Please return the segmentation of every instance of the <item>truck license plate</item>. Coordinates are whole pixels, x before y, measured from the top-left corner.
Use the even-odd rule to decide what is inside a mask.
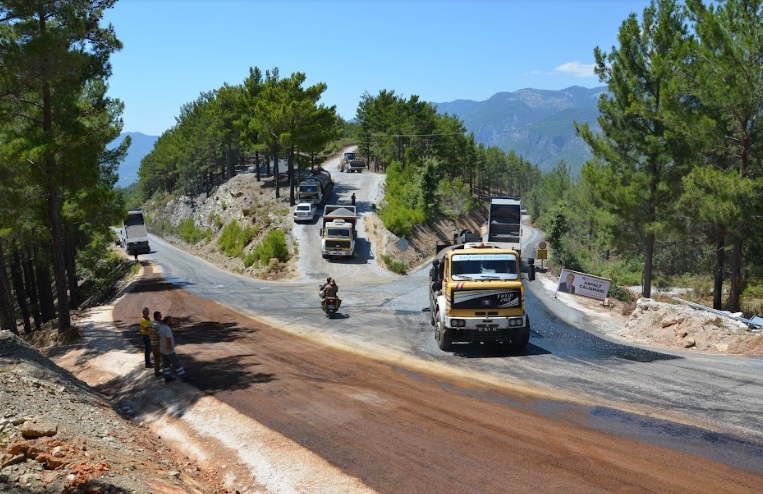
[[[497,331],[498,329],[498,325],[477,325],[478,332],[479,331]]]

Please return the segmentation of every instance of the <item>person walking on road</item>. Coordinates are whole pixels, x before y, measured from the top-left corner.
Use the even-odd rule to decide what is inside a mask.
[[[170,383],[176,379],[172,377],[170,367],[172,367],[177,375],[184,381],[187,381],[191,378],[188,376],[175,352],[174,336],[172,330],[172,320],[171,316],[165,316],[162,324],[159,330],[160,346],[160,350],[162,357],[163,372],[165,383]]]
[[[160,349],[160,343],[159,330],[162,324],[162,319],[161,312],[155,311],[153,315],[154,319],[149,327],[149,333],[154,362],[154,373],[155,377],[161,377],[162,373],[161,368],[161,361],[162,361]]]
[[[149,316],[149,307],[143,307],[142,316],[139,323],[139,329],[144,347],[145,368],[152,368],[151,357],[152,349],[149,331],[149,327],[151,323]]]
[[[353,193],[351,197],[351,203],[354,207],[356,203],[356,196],[354,192]]]

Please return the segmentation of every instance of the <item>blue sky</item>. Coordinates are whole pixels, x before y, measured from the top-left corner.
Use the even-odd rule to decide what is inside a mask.
[[[617,45],[618,28],[631,12],[640,17],[649,0],[420,0],[416,1],[286,0],[121,0],[105,15],[125,47],[113,56],[109,95],[124,101],[124,131],[158,135],[172,127],[182,105],[198,99],[199,93],[242,83],[251,67],[270,69],[277,67],[284,78],[294,72],[305,72],[308,85],[324,82],[328,86],[320,101],[346,119],[353,118],[361,95],[387,89],[406,98],[416,94],[425,101],[446,102],[461,99],[482,101],[499,92],[530,88],[559,90],[573,85],[589,87],[600,85],[592,70],[594,47],[599,46],[607,52]]]

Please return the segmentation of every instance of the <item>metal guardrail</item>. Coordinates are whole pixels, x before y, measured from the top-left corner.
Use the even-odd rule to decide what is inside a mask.
[[[748,328],[755,329],[760,329],[763,325],[763,317],[755,316],[749,319],[740,316],[736,316],[726,311],[722,311],[676,297],[671,298],[696,309],[702,310],[740,322],[748,326]]]

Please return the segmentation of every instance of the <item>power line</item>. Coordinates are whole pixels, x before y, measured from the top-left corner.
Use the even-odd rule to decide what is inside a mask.
[[[377,133],[379,134],[361,133],[360,135],[375,137],[424,137],[447,136],[451,136],[458,135],[465,136],[465,134],[456,132],[457,133],[447,133],[425,134],[385,134]]]

